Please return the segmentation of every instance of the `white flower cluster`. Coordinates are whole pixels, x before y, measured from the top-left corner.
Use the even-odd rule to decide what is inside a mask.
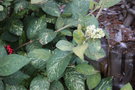
[[[105,36],[105,34],[103,30],[101,29],[103,28],[96,28],[96,26],[94,25],[89,25],[91,26],[87,26],[85,34],[86,37],[96,39],[97,38],[101,38]]]

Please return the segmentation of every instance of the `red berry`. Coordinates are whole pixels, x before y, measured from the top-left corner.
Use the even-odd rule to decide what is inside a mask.
[[[13,52],[13,50],[10,45],[6,45],[8,46],[5,46],[6,50],[7,50],[8,54],[12,54]]]

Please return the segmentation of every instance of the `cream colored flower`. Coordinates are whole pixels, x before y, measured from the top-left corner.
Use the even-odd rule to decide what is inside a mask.
[[[103,30],[101,29],[103,28],[96,28],[96,26],[95,25],[91,25],[86,28],[85,36],[89,38],[95,38],[93,39],[100,38],[101,38],[105,36],[105,34]]]

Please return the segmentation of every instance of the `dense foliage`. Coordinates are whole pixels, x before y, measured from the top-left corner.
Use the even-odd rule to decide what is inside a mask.
[[[89,90],[93,89],[98,90],[112,90],[112,77],[102,78],[100,72],[90,64],[86,61],[84,57],[88,57],[89,59],[97,61],[101,58],[105,57],[105,50],[101,47],[101,43],[100,39],[106,35],[106,31],[98,27],[99,24],[97,20],[103,8],[108,8],[120,2],[120,0],[101,0],[98,2],[91,0],[30,0],[32,1],[26,0],[0,0],[0,61],[0,90],[61,90]],[[123,90],[130,90],[126,88],[132,89],[131,85],[129,83],[121,89]],[[94,17],[93,12],[97,10],[99,9],[98,15]]]

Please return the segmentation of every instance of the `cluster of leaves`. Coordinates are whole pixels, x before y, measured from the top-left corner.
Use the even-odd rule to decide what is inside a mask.
[[[98,9],[107,8],[114,5],[121,0],[101,0],[100,2],[96,2],[92,0],[30,0],[32,1],[26,0],[0,0],[0,61],[0,90],[61,90],[85,90],[89,89],[89,90],[93,89],[98,90],[112,90],[112,78],[106,78],[102,79],[99,71],[94,68],[91,64],[84,60],[84,55],[93,60],[97,60],[104,57],[105,53],[101,46],[100,39],[85,38],[85,33],[86,27],[90,25],[94,25],[98,28],[98,21],[96,17],[91,13],[92,12]],[[6,49],[3,47],[9,43],[14,49],[14,54],[8,55]],[[132,88],[129,84],[123,88]],[[89,10],[91,12],[88,14]]]

